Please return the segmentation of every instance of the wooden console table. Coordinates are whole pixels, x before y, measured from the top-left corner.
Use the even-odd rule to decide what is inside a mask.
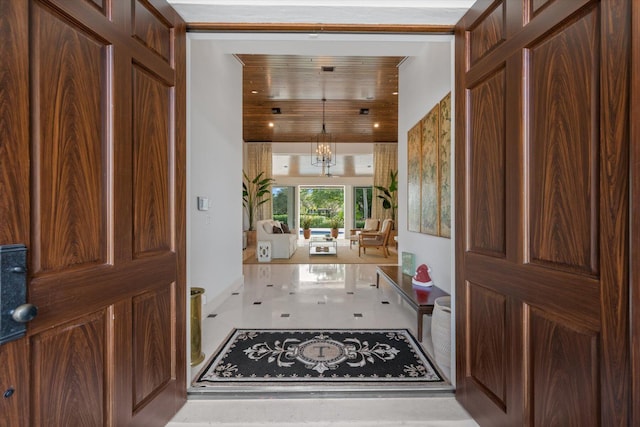
[[[433,314],[435,298],[450,295],[436,286],[426,287],[418,287],[413,285],[411,276],[403,274],[400,266],[377,266],[376,277],[376,287],[379,288],[380,276],[382,275],[417,312],[417,335],[418,341],[422,342],[423,324],[423,316]]]

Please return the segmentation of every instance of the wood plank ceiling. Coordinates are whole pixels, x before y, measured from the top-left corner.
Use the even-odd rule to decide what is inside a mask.
[[[245,142],[293,142],[308,143],[315,140],[316,135],[322,130],[323,104],[322,99],[326,98],[325,113],[326,130],[339,143],[397,142],[398,102],[398,66],[404,57],[364,57],[344,56],[324,57],[284,55],[244,55],[237,55],[243,63],[243,137]]]

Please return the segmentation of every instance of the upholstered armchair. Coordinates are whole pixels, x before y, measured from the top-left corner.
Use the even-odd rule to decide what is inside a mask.
[[[363,251],[366,255],[366,248],[369,247],[381,248],[385,257],[388,257],[389,253],[387,247],[392,227],[394,222],[390,219],[385,219],[382,224],[382,229],[378,232],[361,232],[359,235],[359,257]]]
[[[350,229],[350,234],[349,238],[350,242],[350,249],[355,242],[356,244],[359,240],[359,234],[363,232],[377,232],[380,227],[380,223],[379,219],[367,218],[362,228],[358,228]]]

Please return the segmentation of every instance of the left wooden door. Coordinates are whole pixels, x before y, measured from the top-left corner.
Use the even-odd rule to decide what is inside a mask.
[[[0,346],[0,426],[83,426],[164,425],[186,400],[185,285],[185,24],[165,0],[0,0],[0,244],[22,243],[28,247],[28,301],[38,307],[39,315],[28,325],[26,337]]]

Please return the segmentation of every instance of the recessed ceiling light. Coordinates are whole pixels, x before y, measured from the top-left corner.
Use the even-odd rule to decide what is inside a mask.
[[[251,92],[252,94],[256,94],[259,92],[256,90],[252,90]]]
[[[268,125],[271,129],[272,128],[274,127],[274,123],[273,122],[269,122]]]
[[[391,94],[396,95],[398,95],[398,93],[399,92],[395,91]]]
[[[379,128],[379,123],[374,123],[373,127],[374,125],[374,128]]]

